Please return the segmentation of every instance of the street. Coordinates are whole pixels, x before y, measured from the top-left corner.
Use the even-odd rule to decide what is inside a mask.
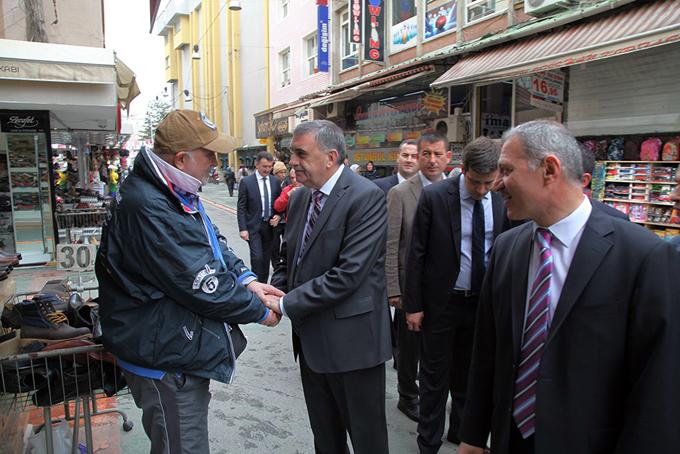
[[[243,330],[248,338],[248,347],[238,360],[234,384],[228,385],[215,382],[211,383],[212,398],[209,412],[209,429],[211,450],[212,454],[241,453],[245,452],[258,453],[313,453],[313,440],[303,396],[298,366],[293,359],[290,322],[285,317],[276,328],[268,328],[258,325],[243,325]],[[237,196],[229,198],[225,184],[208,184],[202,196],[207,212],[236,253],[248,264],[249,256],[247,244],[239,238],[235,212]],[[416,434],[416,424],[396,409],[398,398],[395,371],[390,360],[386,365],[386,409],[390,449],[392,453],[417,453]],[[148,452],[148,444],[141,423],[141,412],[135,408],[131,396],[121,396],[118,403],[129,412],[135,424],[134,431],[121,434],[122,452]],[[447,453],[455,452],[455,445],[445,441],[440,452]]]

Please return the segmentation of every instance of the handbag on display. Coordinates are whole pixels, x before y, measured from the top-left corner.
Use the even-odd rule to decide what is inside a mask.
[[[652,137],[642,142],[640,154],[640,159],[644,161],[658,161],[660,157],[660,154],[662,142],[658,137]]]
[[[680,153],[680,136],[678,136],[668,140],[663,146],[662,155],[662,161],[677,161]]]
[[[607,149],[607,156],[608,160],[617,161],[622,160],[624,155],[624,137],[618,137],[613,139],[612,140]]]

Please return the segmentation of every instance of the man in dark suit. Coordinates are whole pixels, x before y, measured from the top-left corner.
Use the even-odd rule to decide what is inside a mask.
[[[417,141],[409,139],[402,142],[399,147],[398,156],[396,162],[397,172],[391,175],[373,180],[376,185],[382,189],[386,196],[391,188],[404,181],[414,176],[418,171],[418,156]]]
[[[385,267],[386,206],[384,194],[373,183],[344,167],[345,141],[342,130],[331,122],[322,120],[303,123],[295,129],[291,146],[293,154],[290,161],[298,179],[306,188],[295,191],[290,199],[287,226],[282,245],[282,258],[273,275],[272,285],[288,293],[282,298],[272,298],[267,303],[270,308],[290,318],[293,328],[294,352],[299,358],[303,388],[317,453],[347,453],[346,434],[349,433],[355,454],[388,453],[385,407],[385,363],[391,355],[389,316],[385,286]]]
[[[417,378],[420,346],[420,337],[419,333],[408,330],[401,300],[402,290],[405,286],[406,264],[414,219],[419,198],[423,187],[442,180],[451,155],[447,150],[448,139],[440,134],[424,134],[415,145],[418,156],[418,167],[422,167],[421,171],[390,190],[387,199],[388,218],[387,223],[386,271],[388,302],[395,309],[393,325],[399,353],[395,357],[398,373],[397,382],[399,397],[397,408],[408,417],[417,422],[419,418],[419,403]]]
[[[578,142],[561,124],[545,121],[532,121],[505,132],[494,189],[504,197],[509,218],[532,220],[501,235],[495,243],[480,299],[466,408],[460,435],[463,442],[458,454],[480,453],[491,431],[491,452],[496,454],[517,453],[600,453],[675,452],[680,444],[677,415],[680,404],[678,345],[680,337],[680,307],[678,303],[680,263],[673,248],[642,227],[607,215],[592,206],[581,190],[582,162]]]
[[[450,392],[453,400],[447,440],[458,443],[458,432],[465,399],[478,297],[485,269],[494,240],[507,226],[502,199],[496,194],[489,193],[496,174],[500,146],[497,141],[481,136],[464,148],[462,174],[424,188],[419,201],[413,224],[411,241],[406,270],[406,289],[403,302],[409,329],[421,332],[419,389],[421,413],[418,429],[418,445],[421,453],[437,453],[442,443],[447,397]]]
[[[256,160],[256,172],[252,175],[243,178],[239,184],[237,208],[237,214],[240,237],[249,243],[251,268],[260,282],[267,283],[269,275],[269,264],[272,256],[273,228],[280,220],[280,216],[273,211],[273,202],[280,194],[281,188],[279,179],[270,174],[273,166],[273,156],[265,151],[258,153]]]

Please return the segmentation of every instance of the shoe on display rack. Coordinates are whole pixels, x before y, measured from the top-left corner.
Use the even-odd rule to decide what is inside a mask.
[[[46,295],[38,295],[31,300],[25,300],[15,305],[20,314],[22,319],[21,326],[21,339],[34,339],[43,341],[48,343],[59,340],[91,337],[90,329],[86,328],[76,328],[69,325],[66,315],[62,312],[56,311],[53,304],[53,300],[57,297],[46,297]]]

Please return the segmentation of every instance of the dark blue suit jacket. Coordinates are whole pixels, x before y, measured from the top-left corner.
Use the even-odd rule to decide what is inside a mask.
[[[242,179],[239,185],[238,193],[237,212],[239,231],[246,230],[250,232],[258,230],[262,221],[262,209],[260,189],[256,177],[257,174],[253,174]],[[271,206],[271,216],[275,214],[273,207],[273,203],[281,192],[281,188],[279,179],[269,174],[269,181],[271,196],[269,201]]]
[[[380,178],[378,179],[372,180],[376,185],[382,189],[386,196],[390,189],[394,186],[398,184],[398,177],[396,173],[389,176]]]

